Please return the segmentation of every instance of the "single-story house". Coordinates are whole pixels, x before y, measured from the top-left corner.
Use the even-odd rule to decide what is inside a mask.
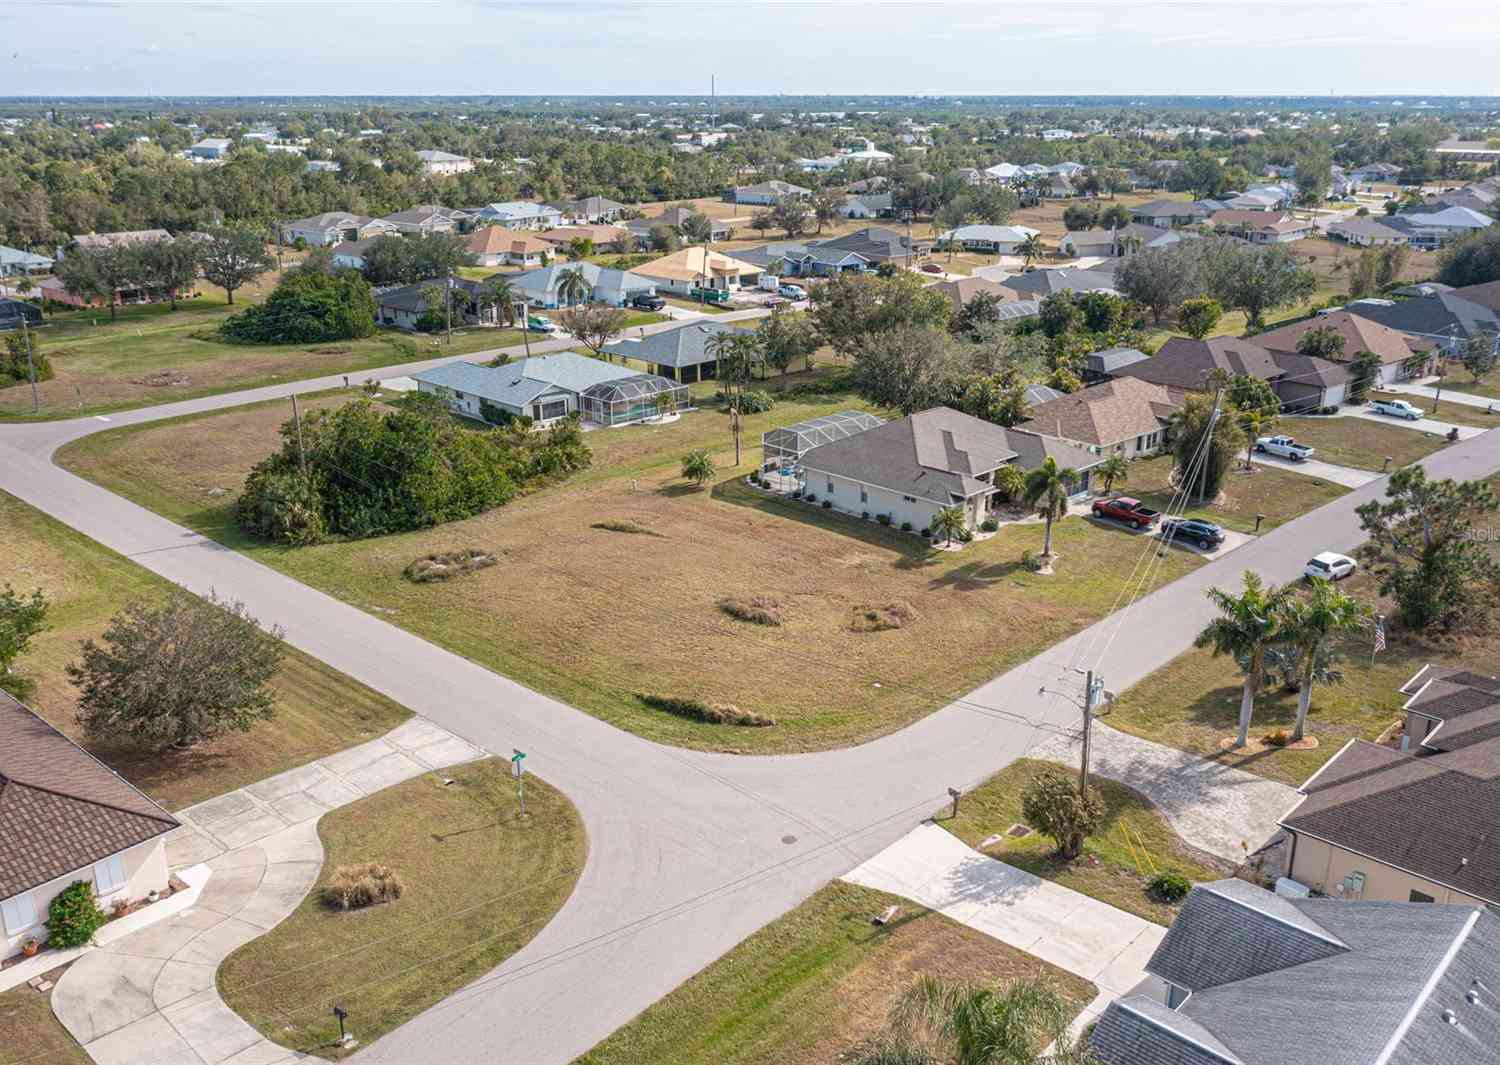
[[[580,270],[590,287],[590,301],[622,306],[637,294],[656,294],[656,285],[652,280],[632,271],[622,271],[602,267],[586,260],[574,263],[553,263],[544,267],[512,275],[508,278],[530,304],[547,309],[561,306],[558,291],[563,271]]]
[[[633,219],[624,223],[625,228],[629,230],[640,246],[649,246],[652,230],[662,225],[676,232],[687,218],[698,212],[680,206],[669,208],[660,215],[649,218]],[[732,220],[710,218],[710,234],[709,239],[711,243],[730,239],[733,234]]]
[[[333,264],[339,267],[360,270],[364,268],[366,261],[365,257],[370,248],[381,237],[374,237],[361,240],[341,242],[333,247],[331,252]]]
[[[738,187],[731,190],[725,199],[736,204],[762,205],[773,206],[788,198],[803,197],[811,195],[810,190],[781,180],[771,180],[751,185]]]
[[[1040,299],[1059,292],[1083,293],[1096,291],[1114,292],[1114,274],[1107,270],[1067,268],[1038,269],[1012,276],[1000,283],[1023,299]]]
[[[986,293],[1002,301],[1009,302],[1019,300],[1018,294],[1000,283],[986,278],[969,276],[947,281],[938,282],[928,287],[947,296],[953,302],[955,314],[979,293]]]
[[[1418,342],[1408,335],[1369,319],[1341,310],[1297,322],[1257,335],[1253,339],[1256,344],[1274,353],[1296,354],[1302,337],[1311,330],[1321,328],[1332,329],[1344,338],[1345,346],[1343,354],[1332,361],[1350,363],[1360,351],[1371,351],[1379,357],[1381,364],[1379,382],[1389,383],[1403,379],[1407,376],[1401,367],[1418,351],[1428,351],[1432,345]]]
[[[1145,360],[1152,357],[1137,349],[1126,346],[1116,346],[1090,353],[1085,356],[1082,368],[1082,376],[1085,381],[1092,383],[1102,381],[1114,376],[1125,367]]]
[[[508,201],[485,205],[474,212],[474,222],[479,225],[492,224],[515,230],[527,229],[534,230],[547,230],[563,223],[562,213],[552,206],[526,201]]]
[[[1021,428],[1072,443],[1098,455],[1120,453],[1131,458],[1154,454],[1166,446],[1170,417],[1181,407],[1186,390],[1125,377],[1118,377],[1032,406],[1031,417]]]
[[[203,138],[190,146],[187,150],[187,158],[199,160],[221,160],[228,154],[232,144],[231,140],[227,138]]]
[[[1168,199],[1161,199],[1129,209],[1132,219],[1138,222],[1160,228],[1191,225],[1204,221],[1210,215],[1207,210],[1190,202]]]
[[[468,213],[446,206],[426,204],[384,216],[382,220],[392,225],[403,234],[422,235],[454,232],[464,227],[472,219]]]
[[[49,273],[55,264],[52,258],[26,251],[5,246],[0,246],[0,277],[5,277]]]
[[[684,384],[717,378],[718,358],[708,347],[712,338],[722,334],[748,334],[754,331],[726,323],[705,321],[691,322],[636,338],[623,338],[606,345],[603,350],[609,355],[625,357],[647,365],[652,372]]]
[[[462,361],[452,362],[412,374],[419,391],[441,396],[456,414],[496,424],[514,417],[528,417],[539,427],[578,413],[585,421],[611,426],[638,422],[657,415],[666,401],[679,411],[693,406],[690,390],[674,381],[568,351],[488,367]]]
[[[553,204],[562,214],[565,219],[586,224],[607,223],[614,222],[627,209],[626,205],[602,196],[590,196]]]
[[[1107,1006],[1088,1035],[1090,1054],[1102,1065],[1445,1065],[1486,1061],[1500,1042],[1500,1013],[1491,1001],[1500,976],[1500,916],[1470,907],[1286,897],[1237,878],[1197,884],[1144,967],[1150,978]]]
[[[139,246],[168,242],[173,240],[172,235],[165,229],[156,228],[136,231],[122,231],[106,233],[92,233],[74,236],[68,246],[87,250],[93,250],[109,248]]]
[[[1288,875],[1311,890],[1334,897],[1396,902],[1457,903],[1472,906],[1500,906],[1500,853],[1492,845],[1496,809],[1500,807],[1500,678],[1462,668],[1426,665],[1403,686],[1405,720],[1400,749],[1353,738],[1300,787],[1300,798],[1280,823],[1291,836]]]
[[[29,938],[43,943],[51,900],[76,880],[90,883],[103,909],[118,901],[143,899],[153,891],[165,893],[170,883],[163,836],[180,825],[168,812],[7,693],[0,691],[0,959],[19,953]]]
[[[1066,232],[1059,241],[1059,249],[1062,254],[1073,257],[1104,257],[1116,255],[1117,246],[1117,234],[1114,229],[1095,228]]]
[[[474,171],[474,163],[466,157],[438,150],[421,150],[416,152],[425,174],[432,176],[451,176]]]
[[[939,510],[956,506],[962,508],[967,528],[976,528],[999,504],[993,479],[996,469],[1012,463],[1029,472],[1049,457],[1080,474],[1076,492],[1087,492],[1092,468],[1102,460],[1080,448],[1022,429],[1007,429],[946,407],[937,407],[813,448],[802,456],[799,477],[805,491],[832,503],[834,509],[853,514],[887,515],[893,527],[909,523],[913,530],[929,527]]]
[[[868,193],[859,195],[846,195],[838,209],[838,213],[845,218],[858,220],[887,217],[894,213],[893,196],[889,193]]]
[[[1405,233],[1372,218],[1356,217],[1333,222],[1328,228],[1329,234],[1350,244],[1365,247],[1374,247],[1405,244],[1408,238]]]
[[[1116,379],[1131,377],[1182,390],[1205,390],[1211,373],[1219,371],[1235,376],[1250,376],[1268,382],[1288,411],[1315,410],[1341,404],[1351,375],[1347,365],[1320,358],[1285,352],[1273,352],[1255,342],[1231,337],[1214,337],[1203,340],[1175,336],[1164,343],[1152,358],[1125,366],[1117,372]]]
[[[1215,212],[1209,219],[1216,230],[1241,236],[1253,243],[1265,244],[1286,243],[1304,239],[1313,234],[1317,229],[1312,222],[1285,214],[1259,210],[1231,209]]]
[[[869,227],[838,237],[816,242],[821,253],[842,252],[853,252],[875,266],[887,261],[902,264],[909,260],[915,263],[930,257],[933,247],[932,241],[916,238],[908,239],[905,235],[893,229],[878,227]]]
[[[1002,161],[979,172],[983,179],[987,179],[984,183],[1014,183],[1026,177],[1020,166]],[[980,181],[970,181],[971,184],[983,183]]]
[[[1468,207],[1448,206],[1436,211],[1424,209],[1398,213],[1385,218],[1383,223],[1406,234],[1411,246],[1424,249],[1438,248],[1495,224],[1495,218]]]
[[[553,247],[555,252],[560,253],[575,239],[584,239],[590,241],[597,252],[624,252],[634,246],[634,236],[628,229],[611,225],[597,224],[566,225],[543,231],[535,238]]]
[[[1098,228],[1066,233],[1059,243],[1060,250],[1065,254],[1077,257],[1094,257],[1123,256],[1142,249],[1164,247],[1198,234],[1132,222],[1116,230]]]
[[[1451,289],[1451,293],[1458,297],[1500,313],[1500,281],[1492,281]]]
[[[816,447],[853,436],[884,424],[881,418],[864,411],[845,410],[840,412],[769,430],[762,434],[762,472],[785,472],[791,476],[804,455]]]
[[[1402,171],[1401,167],[1392,164],[1377,162],[1364,165],[1346,172],[1349,178],[1361,184],[1386,183],[1395,182]]]
[[[945,248],[954,243],[966,251],[990,254],[1015,255],[1019,246],[1029,238],[1038,235],[1038,231],[1025,226],[991,225],[976,224],[957,227],[944,232],[938,237],[938,245]]]
[[[367,216],[337,210],[279,224],[282,241],[294,244],[299,238],[311,246],[324,246],[369,239],[375,237],[399,232],[394,224]]]
[[[512,230],[499,225],[485,225],[465,237],[464,248],[467,253],[474,256],[477,266],[492,267],[510,265],[525,267],[544,266],[557,251],[554,245],[529,232]]]
[[[760,267],[701,246],[691,246],[632,268],[633,273],[654,283],[660,291],[687,295],[699,288],[733,290],[756,285],[762,272]]]
[[[1364,299],[1352,301],[1343,308],[1347,312],[1371,320],[1412,336],[1422,343],[1429,343],[1450,353],[1457,352],[1470,337],[1477,335],[1500,336],[1500,311],[1465,298],[1452,291],[1399,300]]]
[[[57,277],[43,278],[37,287],[43,298],[75,307],[107,307],[111,301],[118,305],[159,302],[171,298],[172,292],[144,284],[116,289],[111,298],[98,297],[87,299],[69,292]],[[138,247],[162,243],[172,243],[174,239],[191,240],[200,239],[200,235],[186,232],[176,239],[164,229],[77,235],[61,253],[64,258],[70,249],[96,249]],[[178,288],[175,294],[178,299],[191,298],[196,292],[197,277]]]
[[[7,331],[20,328],[23,321],[29,325],[39,324],[43,319],[42,311],[37,305],[25,300],[6,298],[0,298],[0,331]]]
[[[382,324],[414,331],[429,308],[428,295],[432,289],[443,290],[446,279],[433,278],[412,284],[375,289],[376,319]],[[484,282],[455,277],[451,282],[453,290],[451,312],[453,325],[476,324],[498,325],[503,319],[502,309],[493,306],[479,307],[476,299]],[[440,313],[447,313],[441,298],[434,309]]]
[[[1440,143],[1432,150],[1440,159],[1446,158],[1458,161],[1488,164],[1500,161],[1500,147],[1487,140],[1477,141],[1464,141],[1454,137]]]

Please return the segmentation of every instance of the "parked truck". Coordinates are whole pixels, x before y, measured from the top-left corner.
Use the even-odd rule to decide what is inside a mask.
[[[1105,500],[1096,500],[1092,506],[1092,513],[1097,518],[1107,518],[1123,522],[1135,529],[1140,529],[1156,525],[1161,516],[1159,511],[1147,506],[1138,499],[1120,496]]]
[[[1284,458],[1296,462],[1303,461],[1315,455],[1315,450],[1310,446],[1297,442],[1294,438],[1284,435],[1257,438],[1254,449],[1257,453],[1268,454]]]

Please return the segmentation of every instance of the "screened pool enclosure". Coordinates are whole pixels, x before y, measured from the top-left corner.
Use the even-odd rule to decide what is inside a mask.
[[[848,438],[882,425],[884,421],[874,415],[858,411],[844,411],[771,430],[762,435],[762,471],[772,486],[785,492],[800,486],[800,461],[807,452],[819,446]]]
[[[692,407],[690,388],[654,374],[638,374],[588,386],[579,396],[579,408],[585,420],[608,426],[612,426],[641,421]]]

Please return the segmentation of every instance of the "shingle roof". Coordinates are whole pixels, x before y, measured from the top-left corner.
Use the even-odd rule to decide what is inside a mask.
[[[1387,240],[1402,238],[1406,235],[1400,231],[1371,218],[1356,218],[1337,221],[1329,225],[1329,231],[1338,234],[1363,236],[1374,239]]]
[[[337,227],[362,226],[374,220],[371,217],[342,211],[332,211],[282,223],[283,227],[289,229],[322,230]]]
[[[173,240],[169,231],[158,229],[80,235],[73,238],[73,243],[82,248],[99,248],[149,244]]]
[[[527,254],[550,254],[556,250],[552,244],[530,233],[509,230],[502,226],[492,225],[481,227],[468,235],[464,244],[465,250],[476,255],[493,255],[506,253]]]
[[[0,899],[8,898],[171,830],[179,823],[162,808],[9,695],[0,690]]]
[[[424,204],[383,216],[382,220],[395,224],[420,224],[439,221],[457,222],[470,217],[468,213],[440,205]]]
[[[1452,290],[1454,295],[1500,314],[1500,280],[1477,284],[1460,287]]]
[[[983,277],[965,277],[941,282],[928,287],[945,295],[953,302],[955,311],[960,309],[976,295],[982,292],[991,294],[1002,300],[1013,301],[1019,298],[1017,293],[998,282]]]
[[[1091,372],[1102,374],[1112,374],[1126,366],[1145,360],[1152,357],[1137,349],[1129,347],[1113,347],[1091,353],[1085,357],[1085,368]]]
[[[1182,389],[1204,389],[1207,375],[1213,370],[1223,370],[1233,375],[1245,375],[1267,380],[1283,375],[1283,371],[1272,353],[1254,343],[1230,337],[1215,337],[1203,340],[1181,337],[1168,339],[1151,359],[1123,367],[1118,372],[1122,375]]]
[[[868,227],[840,237],[815,243],[816,247],[824,251],[835,250],[843,252],[854,252],[873,262],[901,259],[913,252],[920,253],[931,248],[931,241],[914,238],[909,245],[906,237],[895,230],[885,227]]]
[[[528,293],[555,296],[562,272],[570,270],[580,270],[597,297],[614,303],[631,294],[653,291],[655,286],[651,280],[629,271],[623,271],[602,267],[595,263],[582,261],[573,263],[556,263],[511,275],[510,280],[520,289]]]
[[[1405,332],[1436,336],[1440,335],[1467,338],[1477,332],[1493,333],[1500,330],[1500,312],[1462,297],[1452,291],[1424,297],[1398,300],[1391,306],[1358,301],[1347,304],[1345,309],[1351,313]]]
[[[1108,445],[1161,430],[1164,422],[1182,403],[1184,391],[1129,377],[1122,377],[1091,386],[1032,408],[1032,418],[1022,427],[1031,431],[1098,446]]]
[[[681,367],[715,361],[716,356],[708,351],[708,343],[712,337],[722,334],[750,333],[754,331],[730,324],[710,321],[689,323],[647,335],[638,339],[621,339],[606,345],[604,351],[620,355],[653,365]]]
[[[1078,293],[1113,290],[1114,278],[1113,273],[1102,270],[1090,270],[1067,268],[1039,269],[1008,278],[1001,284],[1026,298],[1043,297],[1064,291]]]
[[[488,367],[462,361],[449,363],[413,374],[414,380],[459,391],[501,404],[519,408],[554,387],[577,394],[594,385],[639,376],[638,371],[571,352],[562,352],[515,361],[498,367]]]
[[[760,274],[761,267],[700,246],[685,248],[632,268],[634,273],[646,278],[696,282],[702,279],[712,280],[719,277],[740,277],[746,274]]]
[[[1340,361],[1351,361],[1359,351],[1368,350],[1379,356],[1382,364],[1399,363],[1413,355],[1412,340],[1407,335],[1371,320],[1341,310],[1327,315],[1312,318],[1256,335],[1255,343],[1273,352],[1294,353],[1302,336],[1313,329],[1322,328],[1333,329],[1345,339],[1345,349]]]

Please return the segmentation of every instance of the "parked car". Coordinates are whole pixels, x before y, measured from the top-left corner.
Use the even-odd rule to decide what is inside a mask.
[[[633,308],[650,311],[658,311],[666,307],[666,302],[662,297],[645,293],[639,293],[631,299],[630,304]]]
[[[1333,552],[1323,552],[1310,559],[1305,568],[1305,576],[1309,578],[1319,578],[1335,581],[1353,574],[1357,568],[1357,562],[1348,556]]]
[[[1418,407],[1404,400],[1396,399],[1377,399],[1371,401],[1370,405],[1372,410],[1377,413],[1413,421],[1423,418],[1425,412]]]
[[[808,292],[800,286],[793,284],[785,283],[780,285],[778,291],[779,295],[789,300],[798,301],[808,299]]]
[[[1165,539],[1196,544],[1200,549],[1207,551],[1221,546],[1225,541],[1225,533],[1223,528],[1214,523],[1198,519],[1184,518],[1169,518],[1161,523],[1161,533]]]
[[[1269,454],[1295,461],[1303,461],[1313,456],[1316,452],[1312,447],[1299,443],[1290,436],[1280,435],[1258,438],[1255,444],[1255,452],[1265,454]]]
[[[527,315],[527,330],[547,334],[553,334],[561,332],[560,327],[544,316],[538,315]]]
[[[1140,500],[1128,497],[1115,497],[1111,499],[1094,501],[1091,509],[1094,516],[1098,518],[1109,518],[1123,522],[1135,529],[1140,529],[1157,524],[1161,516],[1160,512],[1143,504]]]
[[[921,271],[934,274],[939,274],[943,273],[943,267],[935,263],[928,263],[918,267]]]

